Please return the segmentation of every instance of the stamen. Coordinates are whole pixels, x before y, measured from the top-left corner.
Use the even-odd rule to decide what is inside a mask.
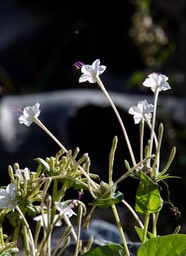
[[[72,65],[76,67],[76,69],[80,69],[83,65],[86,65],[82,62],[79,61],[75,63]]]
[[[12,112],[13,112],[20,116],[21,115],[23,114],[23,109],[21,107],[17,107],[13,106],[14,107],[11,107]]]

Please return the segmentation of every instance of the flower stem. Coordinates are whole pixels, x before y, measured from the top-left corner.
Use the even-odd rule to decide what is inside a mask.
[[[63,216],[65,223],[66,221],[67,226],[70,227],[71,227],[71,232],[74,238],[75,242],[79,241],[78,240],[76,233],[73,226],[70,221],[67,215],[66,214],[65,212]]]
[[[30,252],[29,240],[28,233],[26,226],[24,224],[23,228],[23,232],[24,246],[25,254],[26,256],[30,256],[31,255]]]
[[[153,143],[153,139],[155,132],[155,128],[156,116],[157,106],[159,91],[159,90],[158,88],[155,92],[154,97],[154,108],[152,120],[151,134],[150,137],[149,153],[150,156],[152,153]]]
[[[140,161],[144,160],[143,159],[143,146],[144,132],[144,119],[142,119],[140,123]]]
[[[123,231],[120,220],[116,207],[114,204],[111,204],[112,209],[116,222],[117,223],[120,234],[122,241],[126,254],[126,256],[130,256],[130,254],[127,244],[124,232]]]
[[[100,76],[96,76],[96,80],[99,86],[107,98],[109,102],[115,113],[120,125],[124,135],[128,148],[131,158],[133,165],[136,165],[136,161],[134,155],[128,135],[125,128],[124,124],[116,107],[114,103],[109,95],[102,82],[100,78],[98,77]]]
[[[130,205],[131,204],[128,204],[123,198],[122,202],[129,210],[132,214],[138,223],[141,228],[144,229],[144,226],[139,217],[135,211]]]
[[[25,226],[26,226],[28,234],[29,234],[30,239],[30,243],[32,254],[34,256],[36,255],[34,242],[31,230],[29,225],[24,215],[18,205],[17,204],[16,209],[20,215],[23,221]]]

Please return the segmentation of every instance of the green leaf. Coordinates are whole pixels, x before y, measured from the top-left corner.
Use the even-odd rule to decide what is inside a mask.
[[[140,172],[139,177],[140,175],[140,182],[137,191],[136,198],[136,202],[135,207],[136,211],[140,213],[144,213],[144,214],[148,211],[149,213],[153,213],[157,212],[161,209],[162,205],[162,201],[159,190],[158,185],[148,176],[143,172]]]
[[[116,204],[121,202],[124,197],[122,193],[118,191],[118,192],[111,196],[110,197],[101,199],[101,198],[96,199],[94,202],[89,204],[90,205],[105,209],[109,207],[112,204]]]
[[[153,238],[149,240],[138,249],[137,256],[166,256],[164,255],[171,256],[182,256],[186,255],[186,235],[180,234],[172,234],[174,235],[169,235],[158,237]]]
[[[135,226],[135,229],[141,241],[142,241],[143,237],[144,230],[141,228]],[[154,236],[151,232],[147,232],[146,240],[148,240],[154,238]]]
[[[117,244],[111,244],[107,245],[94,248],[96,249],[90,250],[90,251],[83,254],[81,255],[84,256],[106,256],[104,255],[109,256],[126,256],[125,252],[122,246]]]

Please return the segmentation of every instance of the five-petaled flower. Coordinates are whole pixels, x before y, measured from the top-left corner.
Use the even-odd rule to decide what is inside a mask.
[[[12,209],[11,210],[16,208],[18,202],[17,197],[17,189],[15,184],[11,183],[8,185],[7,185],[6,189],[0,189],[0,209],[4,208],[8,209]]]
[[[30,126],[36,117],[37,118],[40,114],[41,110],[39,109],[40,105],[38,102],[33,106],[32,107],[30,106],[26,106],[28,107],[24,108],[23,113],[18,119],[20,123],[21,124],[25,124],[26,126]]]
[[[152,116],[151,112],[153,112],[154,106],[151,104],[147,104],[149,103],[146,100],[138,102],[138,105],[136,106],[131,107],[128,112],[130,112],[128,113],[135,116],[133,116],[135,124],[138,124],[144,117],[144,119],[148,118],[150,120]]]
[[[71,209],[72,208],[68,206],[63,202],[55,202],[56,209],[62,214],[64,214],[69,218],[77,214]]]
[[[81,67],[81,71],[83,74],[81,75],[79,79],[79,83],[80,83],[88,81],[90,83],[96,83],[96,77],[100,75],[105,71],[106,67],[107,66],[101,65],[100,64],[100,60],[99,59],[95,60],[92,64],[93,65],[82,65]]]
[[[165,75],[156,73],[152,73],[148,75],[148,79],[147,77],[143,83],[144,86],[149,87],[150,87],[153,92],[157,91],[155,90],[164,91],[170,89],[171,89],[171,88],[168,82],[167,83],[168,77]]]

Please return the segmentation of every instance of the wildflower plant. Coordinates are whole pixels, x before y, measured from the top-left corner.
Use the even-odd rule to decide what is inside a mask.
[[[171,89],[168,81],[168,77],[162,74],[152,73],[144,81],[143,85],[151,89],[154,94],[153,104],[143,100],[130,107],[128,113],[133,116],[134,125],[139,125],[140,134],[139,147],[139,160],[134,154],[126,128],[115,105],[100,79],[100,75],[106,70],[106,66],[100,64],[100,60],[96,59],[91,65],[86,65],[81,62],[77,62],[73,65],[82,72],[78,82],[97,83],[107,98],[118,120],[130,154],[130,159],[124,159],[123,174],[115,182],[113,179],[114,161],[118,140],[117,134],[113,139],[109,157],[108,176],[108,182],[101,180],[97,174],[91,172],[91,161],[87,153],[80,156],[80,151],[78,147],[73,151],[65,147],[47,128],[39,118],[41,113],[39,101],[33,106],[26,106],[23,111],[20,111],[19,122],[29,127],[32,123],[36,124],[58,144],[59,150],[55,156],[48,156],[44,159],[39,157],[35,159],[38,165],[35,171],[31,171],[28,167],[21,168],[18,163],[8,167],[10,179],[10,184],[5,187],[0,188],[0,255],[16,255],[19,251],[19,238],[23,235],[25,255],[32,256],[47,256],[63,255],[64,250],[68,247],[71,241],[75,243],[73,256],[82,255],[86,256],[93,255],[116,255],[131,256],[126,237],[125,231],[121,224],[120,216],[117,210],[117,204],[121,204],[130,211],[137,224],[134,228],[139,237],[140,245],[136,255],[143,256],[186,255],[186,235],[179,233],[179,227],[173,234],[161,236],[158,232],[158,219],[165,203],[169,203],[172,210],[178,219],[181,215],[178,208],[168,199],[164,200],[161,194],[161,182],[166,183],[166,179],[178,177],[169,175],[168,171],[176,152],[175,146],[171,151],[166,165],[162,168],[161,159],[161,150],[164,128],[162,123],[156,125],[159,92]],[[121,239],[122,244],[110,244],[91,248],[95,237],[91,236],[85,245],[81,239],[82,229],[88,229],[92,215],[97,207],[106,210],[111,207]],[[118,185],[129,177],[139,180],[134,208],[125,200],[122,192],[118,190]],[[66,225],[56,246],[52,246],[53,231],[59,226]],[[4,233],[4,219],[8,219],[13,228],[13,233],[9,236]],[[89,193],[92,199],[86,206],[81,200],[85,191]],[[34,219],[35,227],[34,231],[30,226],[28,219]],[[147,130],[150,135],[146,145],[144,138]],[[74,190],[74,198],[68,198],[69,191]]]

